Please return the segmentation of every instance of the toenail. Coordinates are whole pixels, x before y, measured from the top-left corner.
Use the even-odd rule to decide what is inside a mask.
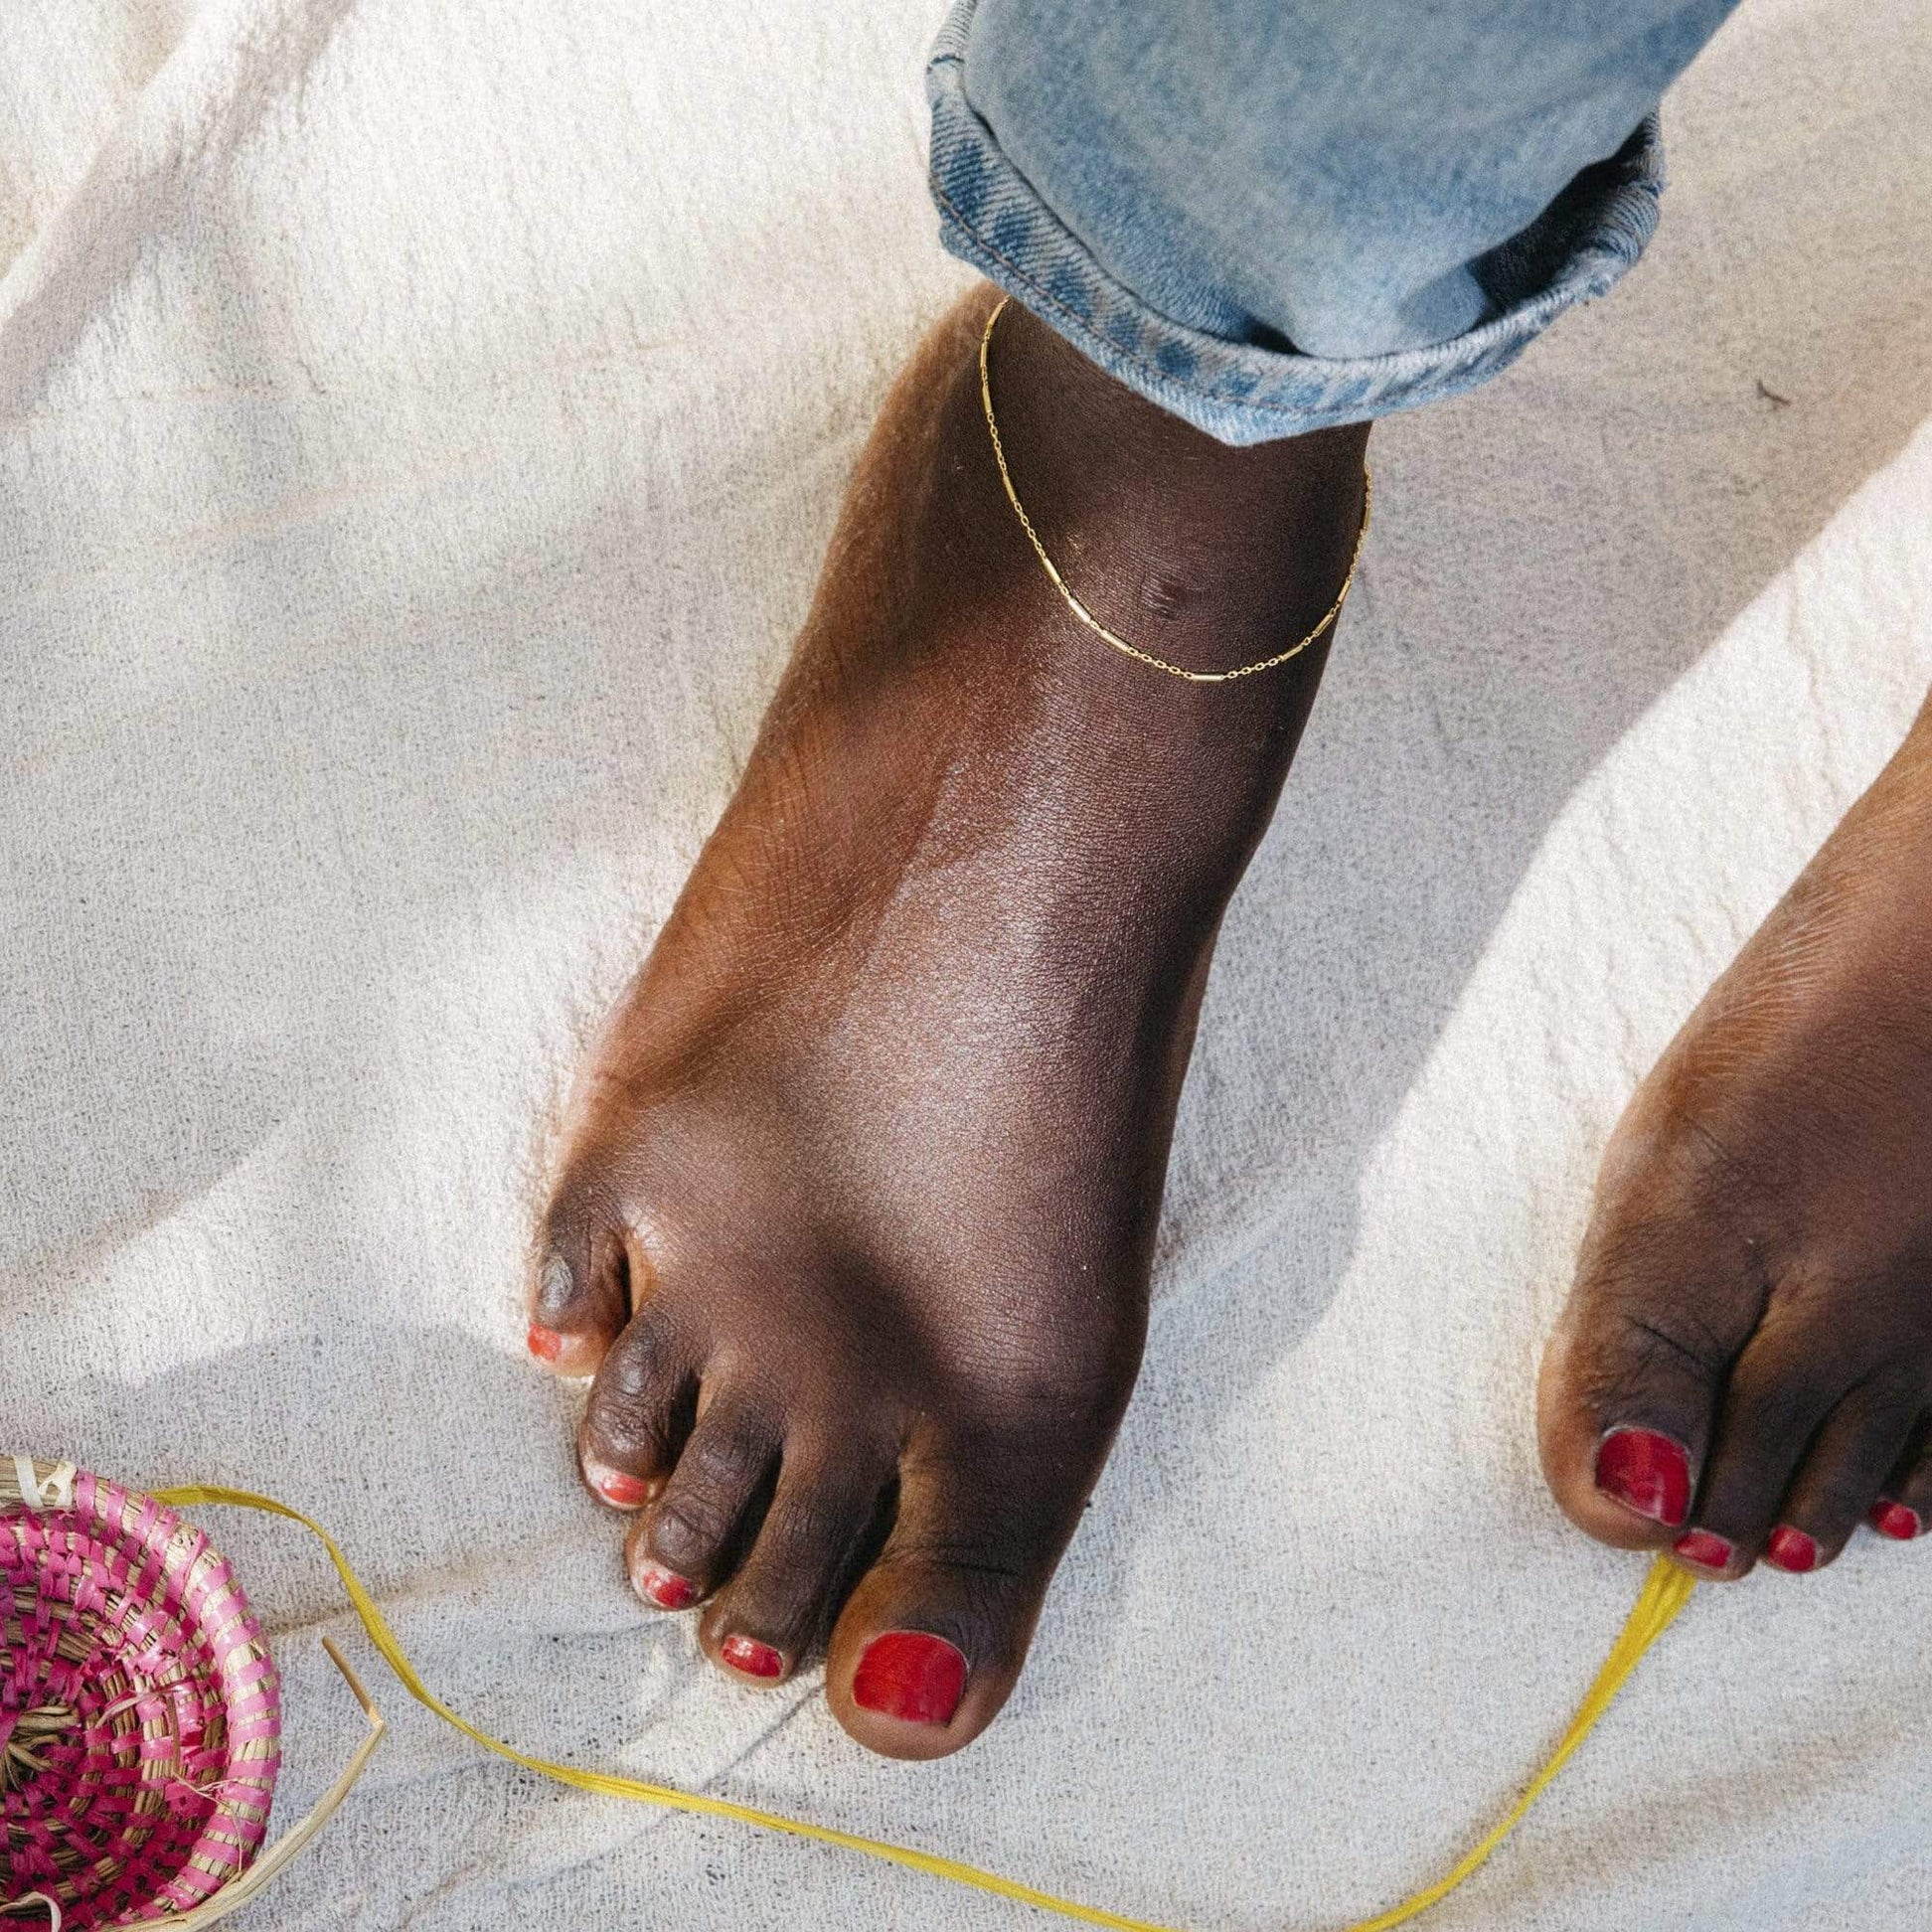
[[[527,1344],[530,1353],[546,1362],[556,1362],[564,1349],[564,1339],[563,1335],[546,1327],[533,1323],[528,1329]]]
[[[782,1675],[783,1661],[780,1652],[754,1639],[734,1634],[724,1639],[720,1645],[720,1659],[738,1673],[760,1679],[774,1679]]]
[[[585,1474],[591,1486],[603,1500],[620,1509],[636,1509],[650,1499],[651,1484],[633,1475],[586,1462]]]
[[[862,1707],[914,1723],[943,1724],[950,1720],[959,1703],[967,1673],[966,1659],[956,1647],[932,1634],[895,1630],[875,1638],[862,1654],[853,1682],[853,1700]]]
[[[638,1591],[659,1607],[674,1611],[689,1607],[697,1597],[696,1586],[684,1576],[655,1564],[643,1563],[636,1568],[633,1580]]]
[[[1819,1558],[1818,1546],[1811,1535],[1782,1524],[1773,1530],[1766,1547],[1766,1560],[1779,1569],[1794,1573],[1803,1573],[1815,1567]]]
[[[1722,1569],[1729,1564],[1734,1553],[1733,1545],[1719,1535],[1700,1530],[1693,1530],[1681,1536],[1673,1546],[1674,1553],[1688,1562],[1710,1569]]]
[[[1917,1512],[1893,1500],[1881,1499],[1872,1508],[1868,1520],[1878,1532],[1890,1538],[1903,1541],[1915,1538],[1922,1532],[1924,1526]]]
[[[1599,1445],[1595,1465],[1595,1487],[1639,1515],[1673,1529],[1682,1525],[1688,1512],[1690,1493],[1689,1456],[1684,1447],[1669,1437],[1647,1429],[1623,1427],[1606,1432]]]

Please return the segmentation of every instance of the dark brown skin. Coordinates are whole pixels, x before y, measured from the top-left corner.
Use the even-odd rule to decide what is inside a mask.
[[[596,1371],[579,1448],[594,1490],[616,1471],[655,1490],[630,1532],[632,1576],[654,1563],[697,1586],[708,1654],[736,1634],[772,1647],[787,1674],[827,1640],[830,1706],[859,1741],[895,1756],[939,1756],[976,1736],[1012,1690],[1049,1579],[1102,1465],[1138,1368],[1169,1140],[1217,922],[1271,812],[1320,677],[1327,639],[1281,670],[1228,686],[1192,687],[1120,657],[1075,623],[1040,569],[1002,494],[979,405],[976,344],[992,294],[983,290],[937,327],[893,390],[851,486],[812,611],[746,770],[574,1101],[532,1305],[563,1372]],[[1015,307],[993,341],[995,395],[1016,482],[1069,581],[1120,631],[1189,666],[1223,669],[1282,648],[1319,620],[1345,574],[1361,515],[1365,428],[1235,451],[1140,401]],[[941,1635],[966,1657],[966,1692],[949,1723],[910,1723],[855,1704],[852,1673],[873,1634],[902,1628]]]
[[[1328,638],[1283,668],[1230,686],[1189,686],[1122,658],[1077,625],[1044,576],[1003,498],[980,411],[975,351],[993,293],[982,289],[934,330],[890,395],[850,489],[811,613],[739,787],[581,1081],[538,1256],[531,1346],[562,1372],[595,1376],[577,1448],[592,1493],[635,1512],[627,1562],[646,1602],[700,1602],[704,1648],[742,1681],[778,1682],[824,1648],[830,1707],[861,1743],[900,1758],[944,1755],[977,1736],[1013,1690],[1050,1577],[1106,1456],[1138,1368],[1169,1139],[1219,918],[1269,818],[1320,679]],[[1718,1574],[1741,1575],[1782,1522],[1833,1556],[1880,1492],[1932,1518],[1932,1462],[1917,1458],[1932,1354],[1932,724],[1925,724],[1698,1012],[1635,1100],[1609,1154],[1575,1295],[1544,1364],[1544,1466],[1560,1504],[1593,1536],[1638,1547],[1699,1528],[1735,1545]],[[1016,484],[1067,579],[1112,627],[1166,658],[1209,670],[1268,656],[1317,622],[1345,574],[1361,515],[1366,427],[1230,450],[1131,395],[1018,308],[996,330],[993,383]],[[1597,1488],[1599,1438],[1628,1425],[1682,1444],[1690,1525],[1650,1522]],[[860,1665],[875,1637],[902,1631],[945,1640],[966,1674],[914,1717],[883,1710]]]
[[[1596,1489],[1591,1468],[1600,1431],[1630,1423],[1685,1445],[1695,1490],[1685,1527],[1728,1541],[1732,1556],[1697,1573],[1733,1578],[1782,1553],[1771,1537],[1782,1527],[1812,1539],[1812,1569],[1835,1558],[1865,1515],[1888,1501],[1932,1522],[1932,1457],[1924,1447],[1932,1378],[1932,709],[1701,1004],[1634,1097],[1607,1151],[1573,1295],[1545,1357],[1539,1396],[1544,1471],[1561,1506],[1589,1533],[1622,1546],[1670,1545],[1680,1531],[1637,1516]],[[1886,1514],[1891,1535],[1916,1533],[1901,1516]]]

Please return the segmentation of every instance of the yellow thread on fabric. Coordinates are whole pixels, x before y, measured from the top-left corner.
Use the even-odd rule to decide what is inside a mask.
[[[483,1748],[544,1778],[589,1793],[720,1817],[853,1851],[919,1872],[1115,1932],[1179,1932],[1176,1928],[1088,1906],[947,1857],[673,1787],[552,1763],[526,1755],[477,1728],[436,1697],[421,1681],[369,1592],[327,1530],[299,1511],[261,1495],[220,1487],[196,1485],[155,1492],[155,1500],[172,1509],[230,1505],[263,1512],[300,1524],[323,1543],[372,1642],[412,1698]],[[1687,1572],[1660,1555],[1656,1560],[1618,1640],[1554,1751],[1502,1821],[1449,1872],[1392,1908],[1343,1929],[1347,1932],[1385,1932],[1416,1917],[1460,1885],[1486,1861],[1532,1806],[1602,1716],[1637,1665],[1687,1604],[1696,1585]]]

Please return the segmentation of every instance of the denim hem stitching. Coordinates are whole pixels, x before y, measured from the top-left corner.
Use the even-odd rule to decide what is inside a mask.
[[[1365,358],[1329,358],[1264,350],[1212,337],[1201,338],[1208,349],[1275,359],[1274,381],[1305,379],[1312,393],[1297,401],[1230,393],[1165,367],[1106,333],[987,238],[942,186],[936,142],[927,181],[953,250],[997,267],[1030,304],[1050,312],[1057,330],[1075,340],[1094,362],[1136,379],[1150,397],[1170,396],[1237,419],[1321,418],[1390,411],[1459,394],[1499,373],[1566,309],[1604,294],[1641,255],[1655,228],[1662,181],[1655,112],[1643,124],[1650,138],[1596,213],[1592,230],[1542,289],[1473,329],[1437,344]],[[1200,335],[1160,313],[1109,275],[1024,180],[958,90],[958,80],[950,72],[933,91],[935,117],[940,109],[939,87],[952,95],[951,111],[969,125],[953,127],[948,147],[977,144],[1025,191],[1063,254],[1075,258],[1085,277],[1161,329],[1180,337]],[[929,74],[963,68],[963,59],[949,48],[965,0],[928,64]],[[1334,392],[1338,382],[1356,391],[1346,403]]]

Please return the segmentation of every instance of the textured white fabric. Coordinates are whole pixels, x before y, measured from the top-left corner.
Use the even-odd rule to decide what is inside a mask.
[[[643,949],[726,794],[804,604],[841,482],[888,374],[958,283],[923,199],[919,64],[937,5],[618,7],[587,0],[9,0],[0,36],[0,1449],[71,1455],[133,1483],[230,1479],[302,1503],[339,1530],[436,1686],[526,1747],[672,1778],[957,1853],[1128,1910],[1210,1928],[1332,1926],[1430,1878],[1488,1822],[1555,1736],[1642,1575],[1561,1524],[1533,1467],[1530,1391],[1604,1138],[1627,1092],[1690,1004],[1889,751],[1932,675],[1931,31],[1918,0],[1750,0],[1672,101],[1674,186],[1655,252],[1613,301],[1570,320],[1492,390],[1377,432],[1377,528],[1286,804],[1229,921],[1180,1128],[1147,1373],[1009,1713],[958,1760],[898,1767],[851,1747],[808,1686],[766,1696],[723,1683],[621,1584],[616,1530],[570,1480],[572,1391],[524,1360],[518,1297],[552,1115],[588,1031]],[[1932,1773],[1932,1554],[1860,1541],[1825,1576],[1705,1592],[1521,1837],[1432,1923],[1451,1928],[1909,1928],[1932,1908],[1923,1809]],[[1014,1928],[1023,1916],[834,1852],[533,1787],[410,1708],[376,1675],[396,1731],[358,1797],[248,1922],[267,1928]],[[341,1601],[317,1556],[284,1528],[222,1521],[289,1676],[289,1818],[349,1750],[359,1723],[314,1641]]]

